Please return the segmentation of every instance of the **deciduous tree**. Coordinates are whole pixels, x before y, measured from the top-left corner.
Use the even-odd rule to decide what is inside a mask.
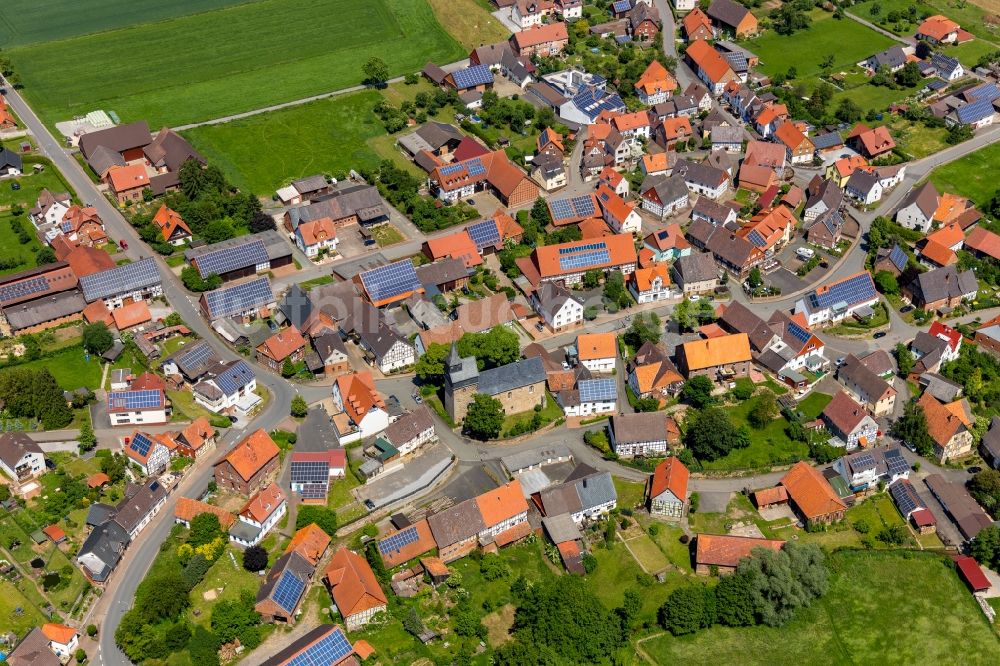
[[[687,446],[697,458],[703,461],[711,461],[724,456],[734,449],[744,448],[749,445],[749,434],[745,428],[736,428],[723,408],[709,407],[695,413],[688,418],[685,442]]]
[[[493,397],[482,394],[475,394],[472,402],[469,406],[463,424],[464,430],[472,437],[483,441],[495,438],[499,436],[505,416],[505,412],[502,403]]]
[[[114,337],[103,322],[96,322],[85,326],[82,333],[83,344],[85,349],[94,354],[102,354],[110,349],[114,343]]]

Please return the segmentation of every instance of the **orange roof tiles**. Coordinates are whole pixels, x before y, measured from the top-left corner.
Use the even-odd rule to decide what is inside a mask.
[[[711,19],[698,7],[695,8],[683,17],[682,23],[686,36],[690,37],[696,33],[701,28],[707,29],[710,33],[712,29]]]
[[[668,157],[666,153],[657,153],[647,154],[642,157],[642,161],[644,168],[647,173],[655,173],[665,171],[668,169]]]
[[[311,523],[295,532],[285,551],[285,554],[293,551],[297,552],[315,567],[326,551],[331,541],[331,537],[324,532],[316,523]]]
[[[617,339],[615,333],[600,333],[582,334],[577,337],[577,347],[578,357],[581,361],[594,360],[613,358],[617,357]]]
[[[137,188],[149,187],[149,181],[144,164],[142,162],[124,166],[117,166],[110,169],[107,175],[111,187],[114,192],[118,193]]]
[[[696,551],[695,560],[698,565],[736,567],[742,559],[749,558],[753,549],[758,547],[777,551],[781,549],[785,542],[781,540],[771,540],[759,538],[726,535],[698,534],[696,538]]]
[[[623,132],[633,130],[650,125],[649,115],[644,111],[638,111],[636,112],[619,114],[611,119],[611,122],[619,132]]]
[[[588,239],[599,238],[614,235],[604,220],[597,218],[590,218],[580,222],[578,225],[583,239]]]
[[[924,412],[926,418],[928,432],[932,439],[941,447],[945,447],[953,437],[967,427],[965,418],[961,418],[955,411],[939,401],[929,393],[930,392],[925,392],[917,402]]]
[[[605,215],[609,216],[620,225],[626,221],[627,217],[634,211],[634,205],[627,202],[613,190],[604,183],[597,188],[597,196]]]
[[[527,511],[528,507],[519,481],[515,480],[504,485],[477,496],[475,502],[481,514],[486,527],[491,527]]]
[[[752,360],[748,335],[744,333],[738,333],[719,338],[713,338],[682,343],[681,348],[689,370],[696,370]]]
[[[185,428],[182,432],[184,438],[192,449],[196,451],[204,445],[207,440],[215,436],[215,430],[211,425],[207,417],[201,416],[196,419]]]
[[[363,557],[354,552],[342,547],[335,554],[325,571],[325,578],[338,609],[345,618],[387,604],[387,600],[371,568]]]
[[[667,140],[673,140],[688,137],[693,133],[689,118],[686,115],[673,118],[667,118],[662,121],[664,135]]]
[[[806,462],[802,461],[794,465],[779,482],[785,487],[790,497],[802,513],[808,519],[821,518],[830,514],[845,510],[846,506],[820,472]]]
[[[849,177],[857,169],[868,166],[868,161],[862,155],[851,155],[851,156],[840,158],[834,164],[834,168],[839,176],[843,178]]]
[[[754,493],[756,503],[758,507],[766,506],[778,503],[787,502],[788,498],[787,491],[784,486],[777,486],[775,487],[762,489]]]
[[[920,253],[923,257],[935,264],[942,266],[947,266],[957,262],[957,256],[955,252],[946,246],[933,240],[928,240],[925,245],[921,248]]]
[[[179,213],[169,208],[164,203],[160,208],[152,220],[155,226],[159,229],[164,240],[169,240],[178,228],[190,236],[191,232],[190,228],[182,218]]]
[[[647,67],[637,80],[635,84],[635,88],[642,91],[647,95],[652,95],[661,92],[670,92],[676,89],[678,85],[675,79],[663,65],[658,60],[653,60]]]
[[[928,240],[937,242],[947,247],[953,247],[960,244],[964,241],[964,232],[958,223],[951,223],[945,225],[940,229],[927,236]]]
[[[219,465],[224,461],[229,462],[244,481],[248,481],[269,462],[278,456],[281,451],[264,429],[259,429],[248,435],[239,443],[221,460],[214,464]]]
[[[146,301],[140,300],[125,305],[119,308],[114,309],[111,313],[116,327],[120,331],[128,330],[127,329],[149,321],[152,319],[150,311]]]
[[[653,280],[657,278],[661,278],[663,287],[670,285],[669,270],[665,263],[656,263],[649,267],[636,269],[631,276],[639,292],[649,291],[652,287]]]
[[[775,129],[774,135],[780,142],[790,150],[794,151],[809,140],[792,122],[784,122]]]
[[[78,635],[78,631],[72,627],[63,624],[51,623],[42,624],[41,631],[48,640],[61,645],[68,645]]]
[[[565,22],[558,21],[533,27],[514,33],[512,37],[518,50],[528,47],[533,47],[551,42],[564,41],[568,40],[568,34]]]
[[[1000,260],[1000,236],[982,227],[976,227],[965,241],[965,247],[979,253],[987,255]]]
[[[773,168],[754,164],[745,160],[741,166],[738,175],[738,179],[740,187],[755,191],[762,192],[774,184],[778,183],[778,177]]]
[[[370,370],[337,377],[337,385],[343,404],[344,410],[356,424],[360,424],[367,413],[375,407],[385,409],[385,404],[375,385]]]
[[[465,229],[458,232],[427,240],[426,244],[433,260],[448,257],[463,261],[466,267],[470,268],[483,263],[477,247]]]
[[[562,136],[552,128],[548,127],[540,133],[537,142],[537,146],[540,151],[547,145],[551,144],[558,148],[561,151],[565,151]]]
[[[560,250],[580,247],[594,242],[590,240],[583,240],[559,244],[541,246],[536,248],[533,255],[541,277],[555,277],[561,275],[580,272],[579,268],[563,269],[560,263]],[[634,264],[637,259],[635,247],[632,237],[628,234],[617,234],[601,240],[609,251],[609,261],[605,264],[592,265],[588,268],[602,269],[629,264]]]
[[[79,278],[113,268],[116,264],[109,253],[93,247],[79,246],[69,252],[64,259],[70,266],[74,274]]]
[[[89,488],[97,488],[110,483],[110,478],[106,473],[101,472],[91,475],[87,480],[87,484]]]
[[[860,133],[857,137],[862,144],[865,151],[871,156],[876,156],[894,149],[896,145],[888,129],[884,126],[880,126]]]
[[[722,55],[704,40],[699,39],[690,44],[685,53],[705,74],[710,80],[716,83],[722,81],[726,74],[733,74],[732,68]]]
[[[297,228],[305,245],[309,246],[336,238],[336,227],[333,221],[330,217],[323,217],[311,221],[300,223]]]
[[[952,222],[957,217],[968,209],[972,205],[969,199],[950,193],[942,193],[938,199],[938,205],[933,214],[933,220],[943,223]]]
[[[375,648],[363,638],[354,643],[353,648],[354,652],[362,661],[366,661],[371,655],[375,653]]]
[[[87,305],[82,312],[85,321],[92,323],[102,322],[109,326],[114,325],[114,319],[111,312],[107,307],[103,300],[97,300]]]
[[[293,325],[285,329],[281,330],[270,337],[257,347],[257,350],[276,361],[283,361],[297,351],[305,347],[306,343],[302,335],[296,327]]]
[[[683,502],[686,498],[688,482],[690,474],[688,470],[678,458],[670,457],[658,464],[655,469],[650,481],[650,497],[654,498],[660,495],[666,490],[670,490],[672,494]]]
[[[416,531],[417,539],[398,548],[398,550],[379,551],[386,567],[393,568],[435,548],[436,544],[426,519],[423,519],[404,529],[412,529]],[[400,530],[384,536],[380,541],[386,539],[404,530]]]
[[[249,517],[258,523],[262,523],[284,503],[286,499],[284,493],[276,483],[273,482],[264,488],[251,497],[239,512],[241,516]]]
[[[675,223],[669,223],[665,228],[648,235],[644,240],[645,243],[654,247],[661,251],[672,249],[684,250],[691,247],[690,243],[686,240],[679,224]]]
[[[223,530],[227,530],[236,520],[236,516],[232,513],[221,508],[207,503],[181,496],[178,499],[174,509],[174,517],[189,523],[198,515],[205,513],[212,513],[218,517],[220,525]]]
[[[925,19],[916,30],[916,34],[925,35],[940,42],[950,34],[958,31],[960,27],[958,23],[942,15],[934,15]]]
[[[57,543],[65,539],[66,535],[63,529],[56,524],[51,524],[41,530],[49,539],[55,543]]]

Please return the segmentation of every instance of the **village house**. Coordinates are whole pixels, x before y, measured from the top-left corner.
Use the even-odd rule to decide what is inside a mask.
[[[569,388],[559,391],[555,397],[563,412],[566,417],[586,417],[597,414],[603,414],[614,412],[617,408],[618,395],[616,379],[610,378],[589,378],[589,372],[580,370],[573,375],[576,380],[573,388]]]
[[[851,397],[866,408],[869,413],[876,417],[891,414],[894,406],[897,392],[893,387],[880,376],[871,370],[853,354],[849,354],[837,371],[837,377],[844,386]]]
[[[715,261],[721,268],[738,277],[741,281],[747,278],[752,269],[764,263],[767,258],[766,252],[742,235],[723,227],[716,227],[707,222],[700,220],[692,223],[688,228],[687,237],[694,247],[710,252]]]
[[[160,389],[136,390],[113,391],[108,393],[107,402],[107,410],[112,426],[135,425],[149,425],[166,423],[169,419],[170,411],[170,404],[161,388]]]
[[[654,302],[671,298],[672,294],[670,287],[669,267],[663,263],[655,263],[647,268],[639,268],[629,276],[628,285],[629,289],[638,304]]]
[[[174,510],[174,522],[190,529],[191,521],[197,516],[204,513],[211,513],[216,515],[223,530],[228,530],[236,520],[236,516],[232,513],[214,505],[182,496],[177,498]]]
[[[294,325],[277,332],[262,343],[256,349],[256,357],[257,361],[274,371],[280,372],[286,360],[294,365],[303,359],[306,347],[306,340]]]
[[[45,472],[45,464],[44,453],[38,444],[26,434],[22,432],[6,432],[0,434],[0,468],[14,483],[13,491],[31,485],[31,481]]]
[[[257,403],[255,391],[257,384],[256,376],[249,364],[241,359],[237,359],[213,367],[212,375],[197,382],[191,388],[195,401],[214,413],[222,413],[235,409],[243,411],[241,407],[245,405],[249,408]]]
[[[531,499],[546,518],[567,514],[577,526],[600,519],[617,506],[617,494],[610,472],[600,472],[585,464],[579,464],[564,482],[532,494]]]
[[[366,559],[342,546],[333,556],[324,573],[324,579],[337,610],[342,615],[347,631],[356,631],[364,627],[378,613],[387,611],[387,599]]]
[[[192,234],[190,229],[187,224],[177,212],[169,208],[165,205],[161,205],[152,220],[153,225],[157,228],[163,241],[174,246],[181,246],[189,242],[192,238]]]
[[[665,351],[657,345],[647,342],[639,349],[634,357],[627,366],[627,381],[629,386],[638,397],[643,398],[654,397],[658,399],[663,399],[676,394],[681,390],[684,380]]]
[[[554,22],[547,24],[534,26],[515,33],[510,38],[510,43],[515,54],[522,56],[552,56],[561,52],[568,43],[568,35],[566,24],[562,22]]]
[[[813,159],[815,147],[811,140],[797,127],[795,123],[786,121],[780,124],[774,132],[775,139],[785,147],[787,158],[791,164],[810,164]]]
[[[324,532],[316,523],[310,523],[295,532],[283,554],[295,552],[304,558],[313,566],[317,566],[326,553],[332,538]]]
[[[805,316],[807,324],[811,327],[821,324],[838,322],[857,313],[867,313],[880,300],[871,275],[868,271],[863,271],[817,288],[795,303],[795,313]]]
[[[635,268],[638,260],[633,239],[630,235],[617,234],[597,240],[589,239],[536,247],[530,256],[517,259],[516,264],[530,284],[535,288],[544,282],[552,281],[568,287],[582,282],[584,274],[589,270],[599,270],[604,273],[616,271],[627,277]]]
[[[918,27],[915,34],[915,38],[927,41],[934,44],[956,43],[963,32],[958,23],[942,15],[934,15],[926,18]]]
[[[678,87],[677,82],[667,69],[657,60],[653,60],[636,81],[635,88],[637,95],[642,103],[647,106],[653,106],[667,101]]]
[[[397,450],[401,456],[406,455],[414,451],[424,444],[436,440],[437,438],[433,419],[427,406],[421,405],[411,412],[405,414],[394,421],[386,428],[384,436]]]
[[[584,318],[584,306],[568,289],[551,282],[544,282],[531,296],[531,305],[551,331],[560,331],[570,326],[581,324]]]
[[[974,438],[971,428],[975,421],[968,403],[964,398],[945,404],[926,391],[916,403],[923,411],[927,420],[928,432],[934,442],[935,456],[941,464],[968,456],[974,452]]]
[[[792,504],[808,525],[817,524],[827,524],[844,519],[847,506],[820,472],[804,460],[795,464],[782,478],[780,483],[786,490]]]
[[[336,226],[330,218],[326,217],[300,223],[295,229],[295,243],[309,258],[315,258],[326,252],[335,252],[339,242],[336,231]]]
[[[671,268],[673,280],[681,289],[685,296],[696,294],[704,294],[713,292],[718,286],[719,280],[719,272],[711,254],[697,253],[681,257],[675,261]]]
[[[246,548],[259,544],[264,538],[287,513],[287,501],[284,493],[274,481],[251,496],[238,513],[238,519],[229,529],[229,540],[239,546]]]
[[[771,540],[762,538],[727,535],[719,535],[700,533],[695,537],[695,573],[700,575],[723,574],[733,573],[741,560],[751,557],[753,549],[760,548],[780,551],[786,541],[781,540]]]
[[[681,343],[676,350],[679,370],[689,379],[699,375],[705,376],[714,381],[728,381],[747,376],[752,358],[747,333],[739,333]]]
[[[831,434],[838,440],[837,445],[842,445],[848,450],[852,450],[860,446],[866,448],[875,444],[878,438],[879,430],[877,422],[868,414],[866,410],[844,391],[838,391],[822,412],[821,417]]]
[[[617,339],[615,333],[594,333],[578,335],[576,343],[578,362],[592,373],[611,373],[615,368],[618,351],[617,346]]]
[[[824,180],[816,176],[810,182],[806,190],[807,198],[803,212],[803,219],[807,222],[814,220],[824,213],[840,209],[844,202],[844,193],[841,187],[832,180]]]
[[[689,472],[677,457],[670,457],[658,464],[647,482],[647,499],[649,507],[650,515],[665,518],[672,521],[680,521],[684,516],[687,503],[687,491]]]
[[[946,308],[953,308],[965,301],[973,301],[978,293],[979,283],[972,269],[960,272],[954,264],[917,274],[909,284],[903,285],[902,293],[909,298],[914,306],[930,311],[936,311]]]
[[[146,479],[141,485],[127,484],[125,491],[125,497],[114,507],[112,521],[118,525],[128,535],[129,539],[134,541],[142,530],[149,524],[166,502],[167,498],[167,492],[163,485],[155,478]]]
[[[305,595],[315,569],[306,559],[296,552],[292,551],[278,558],[268,573],[264,582],[257,592],[254,610],[261,615],[261,622],[292,625],[296,623],[298,609]]]
[[[683,177],[679,175],[672,176],[660,175],[649,175],[643,181],[639,189],[642,208],[663,220],[668,217],[676,214],[689,205],[690,201],[689,191]],[[683,235],[676,236],[683,240]],[[690,246],[684,241],[689,251]]]
[[[863,493],[876,489],[880,481],[884,481],[888,485],[902,479],[909,479],[910,466],[897,446],[892,448],[874,448],[844,456],[835,461],[833,470],[838,472],[850,490],[855,493]]]
[[[859,122],[846,137],[846,143],[867,159],[871,160],[890,152],[895,149],[896,145],[887,127],[881,126],[870,128]]]
[[[372,437],[384,431],[389,426],[389,417],[384,400],[378,391],[371,373],[366,371],[337,377],[332,389],[332,399],[335,412],[333,420],[338,432],[338,440],[343,445]]]
[[[739,78],[725,58],[706,41],[701,38],[691,43],[685,52],[685,57],[698,77],[708,86],[713,95],[717,96],[721,95],[727,84],[734,81],[739,82]]]
[[[277,471],[279,464],[279,448],[265,431],[258,429],[236,444],[228,454],[214,464],[214,480],[219,488],[232,491],[247,496],[263,488]]]
[[[138,466],[145,476],[150,476],[165,471],[171,457],[169,449],[157,438],[142,432],[136,432],[125,438],[125,453],[131,462]]]

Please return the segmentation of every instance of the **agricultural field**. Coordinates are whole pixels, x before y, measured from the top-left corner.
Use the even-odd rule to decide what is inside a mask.
[[[467,52],[481,45],[505,41],[511,33],[494,17],[475,0],[428,0],[439,21]]]
[[[959,159],[939,167],[930,173],[930,179],[940,191],[946,191],[969,197],[979,206],[984,207],[997,192],[998,187],[995,175],[1000,165],[1000,144],[993,144],[966,155]]]
[[[690,636],[676,637],[665,634],[642,643],[640,648],[658,664],[855,664],[880,662],[905,664],[924,663],[953,663],[959,653],[963,664],[992,664],[1000,646],[996,637],[955,571],[938,556],[855,551],[839,551],[829,556],[831,579],[828,593],[783,628],[758,627],[734,629],[717,626]]]
[[[417,71],[429,60],[444,64],[464,57],[466,51],[440,24],[426,0],[375,0],[366,4],[345,0],[317,0],[307,3],[293,3],[288,0],[261,0],[200,13],[52,42],[12,48],[6,51],[25,84],[25,94],[49,124],[99,108],[116,112],[125,121],[147,119],[152,126],[187,124],[356,85],[363,79],[362,66],[370,56],[382,57],[393,76]]]

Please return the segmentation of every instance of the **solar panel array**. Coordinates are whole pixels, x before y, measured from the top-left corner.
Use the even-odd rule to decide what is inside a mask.
[[[287,666],[330,666],[336,664],[352,653],[354,650],[338,626],[328,634],[289,661]]]
[[[583,195],[581,196],[558,200],[550,202],[554,219],[583,218],[592,217],[597,213],[592,195]]]
[[[889,258],[890,262],[899,270],[902,271],[906,268],[908,261],[908,257],[904,250],[899,245],[895,245],[890,253]]]
[[[329,466],[327,462],[321,461],[298,461],[292,460],[290,472],[292,484],[302,486],[297,492],[305,499],[320,499],[326,497],[329,483]]]
[[[811,338],[811,333],[791,320],[788,325],[788,331],[795,339],[804,344]]]
[[[994,111],[992,99],[978,99],[957,109],[956,114],[958,121],[963,124],[968,124],[976,122],[993,114]]]
[[[413,291],[420,287],[420,282],[417,276],[412,262],[408,260],[402,260],[386,265],[375,268],[360,274],[361,279],[366,291],[373,302],[380,301]]]
[[[272,303],[275,299],[270,282],[267,277],[262,277],[233,286],[216,289],[205,294],[206,303],[212,317],[220,318],[239,314]]]
[[[485,65],[475,65],[452,73],[456,87],[460,90],[471,88],[482,85],[492,84],[494,80],[493,74],[489,67]]]
[[[764,247],[767,245],[766,240],[758,230],[754,229],[748,234],[747,239],[754,245],[758,247]]]
[[[479,250],[489,246],[493,246],[499,243],[501,239],[500,232],[495,219],[489,219],[468,226],[466,230],[472,240],[476,245]]]
[[[612,379],[591,379],[579,381],[578,388],[581,402],[602,402],[615,401],[617,398],[617,387],[616,380]]]
[[[854,457],[851,462],[851,466],[855,469],[867,469],[876,467],[876,463],[873,455],[869,453],[862,453]]]
[[[897,481],[889,487],[890,493],[894,500],[902,515],[907,516],[914,511],[923,507],[915,493],[911,490],[911,486],[907,483]]]
[[[840,302],[845,302],[849,305],[868,301],[877,297],[872,279],[869,273],[864,272],[834,284],[822,292],[814,292],[814,301],[822,308],[829,307]]]
[[[255,377],[254,371],[246,362],[241,360],[220,374],[215,378],[215,382],[219,388],[227,395],[233,395],[253,381]]]
[[[459,162],[451,164],[438,168],[441,175],[449,176],[462,171],[465,169],[465,164],[463,162]]]
[[[148,408],[158,407],[163,405],[163,390],[155,389],[153,390],[123,391],[109,393],[108,400],[109,408],[116,409],[138,410]]]
[[[412,526],[399,531],[391,536],[378,542],[378,548],[381,554],[385,554],[400,551],[403,547],[417,542],[419,538],[416,526]]]
[[[199,342],[196,345],[180,354],[176,359],[177,364],[189,368],[198,366],[203,364],[214,356],[214,350],[205,342]]]
[[[0,286],[0,302],[7,302],[19,299],[34,294],[46,292],[49,288],[49,283],[47,277],[36,277],[30,279],[6,285]]]
[[[606,264],[610,262],[610,254],[607,249],[584,252],[579,254],[563,256],[559,258],[559,261],[561,270],[585,269],[591,267]]]
[[[269,262],[269,256],[262,240],[255,239],[250,242],[233,247],[228,247],[208,252],[197,257],[194,261],[201,277],[205,278],[213,274],[221,275],[229,272],[263,264]]]
[[[616,0],[613,5],[614,11],[615,13],[619,13],[628,12],[632,7],[631,0]]]
[[[741,52],[727,52],[722,54],[723,56],[728,62],[734,71],[739,72],[746,72],[749,68],[747,59],[745,54]]]
[[[889,450],[884,453],[884,459],[886,464],[889,476],[905,474],[909,469],[909,465],[898,450]]]
[[[88,303],[96,300],[142,290],[160,284],[161,280],[157,265],[154,258],[150,257],[131,263],[122,265],[80,278],[79,282],[84,294],[85,299]]]
[[[591,88],[587,88],[578,93],[573,99],[574,105],[591,119],[595,119],[603,111],[624,111],[626,108],[620,97],[617,93],[607,93]]]
[[[129,448],[140,456],[144,458],[147,456],[152,446],[152,442],[144,433],[136,433],[130,443]]]
[[[282,574],[272,594],[272,599],[283,609],[289,613],[293,612],[305,588],[305,583],[300,579],[290,570],[286,570]]]
[[[480,158],[476,157],[469,160],[465,163],[468,170],[469,175],[473,177],[484,175],[487,171]]]

